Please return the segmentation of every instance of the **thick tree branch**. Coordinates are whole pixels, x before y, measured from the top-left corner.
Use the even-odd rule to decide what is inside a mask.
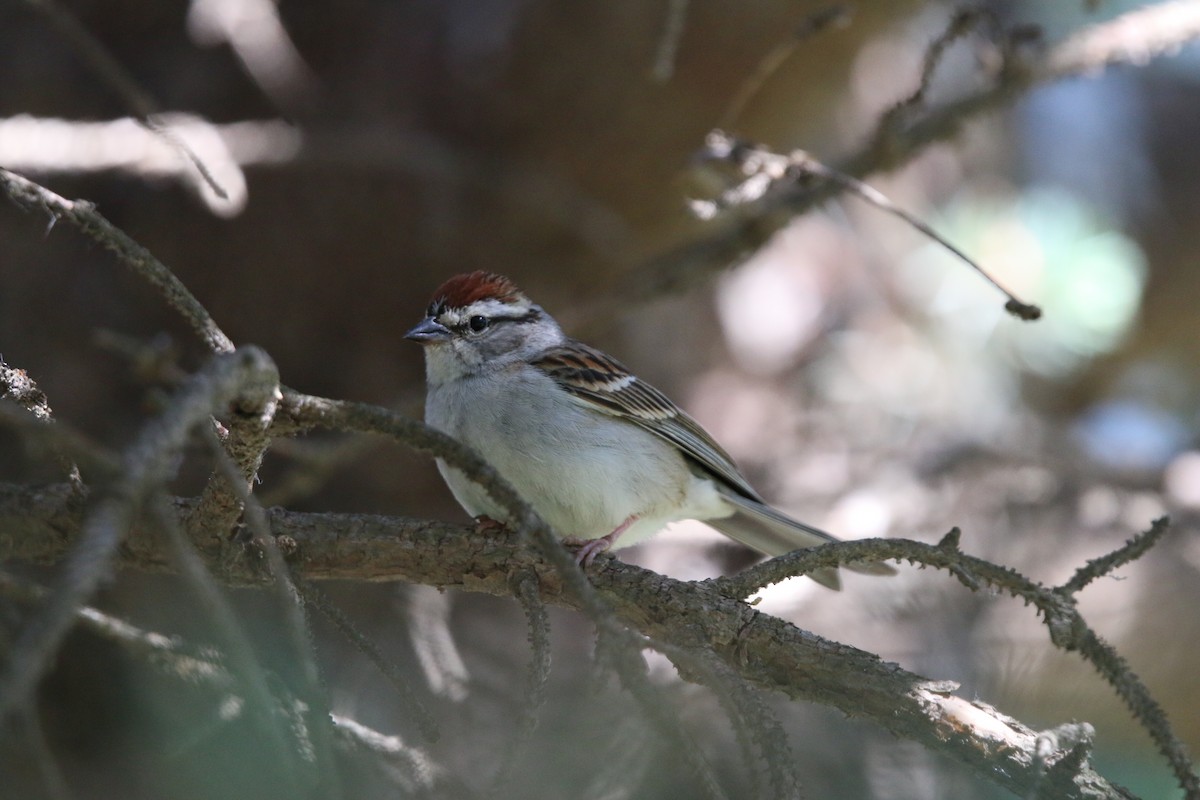
[[[791,698],[829,704],[852,716],[867,718],[899,736],[923,743],[1022,795],[1038,784],[1043,795],[1065,798],[1131,798],[1082,763],[1071,771],[1060,768],[1072,749],[1047,754],[1046,737],[987,706],[951,695],[951,685],[926,679],[855,648],[828,641],[758,611],[712,584],[680,582],[605,556],[588,572],[593,588],[624,624],[670,647],[711,650],[740,677],[761,688],[781,692]],[[399,580],[504,596],[513,595],[512,574],[537,574],[543,600],[578,608],[579,600],[565,590],[560,572],[511,536],[491,535],[457,525],[365,515],[302,514],[274,508],[268,512],[271,529],[298,578],[311,579]],[[9,533],[0,543],[0,557],[51,563],[63,557],[79,534],[82,516],[68,504],[69,488],[62,486],[37,489],[0,485],[0,529]],[[203,539],[195,545],[215,577],[231,585],[264,584],[269,578],[255,559],[235,557],[242,544]],[[133,528],[119,560],[127,568],[160,571],[170,568],[155,532]],[[183,519],[196,501],[175,500],[175,512]]]

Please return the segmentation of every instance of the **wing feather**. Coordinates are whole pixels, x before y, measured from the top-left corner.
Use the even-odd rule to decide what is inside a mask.
[[[579,342],[570,341],[547,352],[534,363],[577,401],[594,409],[626,420],[677,446],[695,466],[720,482],[720,491],[740,512],[734,517],[708,521],[711,525],[749,546],[769,555],[777,555],[799,547],[807,547],[837,539],[824,531],[793,519],[770,507],[742,476],[731,458],[700,425],[657,389],[633,376],[623,365],[605,354]],[[885,564],[870,562],[845,565],[850,569],[876,575],[892,575],[896,571]],[[835,589],[840,585],[836,570],[828,569],[810,575],[818,582]]]
[[[605,413],[625,419],[677,446],[694,464],[721,481],[737,493],[761,503],[762,499],[741,474],[729,454],[715,442],[703,428],[660,391],[636,377],[613,358],[580,342],[571,341],[546,353],[534,363],[578,401]]]

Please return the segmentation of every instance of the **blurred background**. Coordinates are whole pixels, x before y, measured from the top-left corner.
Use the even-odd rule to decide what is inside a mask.
[[[1144,678],[1193,752],[1200,751],[1200,538],[1200,367],[1200,50],[1037,88],[871,183],[961,247],[1046,316],[1034,325],[1007,316],[994,289],[902,222],[847,196],[798,218],[745,263],[671,294],[621,292],[662,253],[714,230],[687,210],[697,187],[693,157],[717,125],[782,152],[799,147],[830,163],[866,145],[882,113],[917,87],[926,50],[955,14],[951,3],[865,0],[816,33],[793,35],[829,3],[467,1],[307,3],[260,0],[79,1],[43,8],[32,2],[0,3],[0,162],[70,198],[85,198],[174,270],[234,340],[266,347],[293,389],[422,412],[420,349],[401,338],[446,276],[479,267],[507,274],[576,334],[610,352],[679,401],[728,448],[767,497],[799,517],[846,538],[898,535],[932,542],[957,524],[964,549],[1053,585],[1169,512],[1176,530],[1147,556],[1081,595],[1082,612]],[[1087,664],[1053,649],[1033,612],[1007,597],[969,593],[947,575],[905,567],[890,581],[849,575],[840,594],[797,579],[763,593],[762,609],[961,689],[1038,729],[1077,719],[1095,724],[1097,769],[1147,799],[1181,796],[1146,735]],[[405,671],[443,729],[439,741],[426,741],[393,688],[337,633],[315,619],[312,640],[336,711],[406,741],[425,759],[399,778],[349,759],[343,769],[349,797],[471,797],[486,791],[516,726],[529,654],[522,611],[511,600],[401,586],[328,585],[327,592]],[[193,370],[205,352],[150,288],[74,230],[0,202],[0,353],[46,391],[57,418],[118,450],[153,412],[174,364]],[[76,631],[40,690],[42,724],[71,796],[94,798],[284,796],[253,732],[207,688],[181,684],[101,639]],[[680,797],[696,780],[592,659],[591,629],[578,615],[554,611],[551,693],[535,737],[501,796],[548,798]],[[365,512],[465,521],[428,460],[388,443],[319,436],[278,445],[262,469],[261,497],[296,510]],[[839,712],[766,698],[782,719],[809,797],[901,798],[1006,797],[955,765]],[[992,30],[1036,25],[1050,44],[1141,3],[984,3],[996,16],[953,44],[933,75],[928,102],[936,105],[986,86],[996,54]],[[650,657],[652,675],[732,797],[752,796],[753,783],[714,698]],[[121,573],[96,603],[148,629],[209,642],[209,623],[174,579]],[[698,524],[682,524],[622,557],[684,579],[729,573],[754,557]],[[232,592],[266,665],[288,672],[280,609],[270,592]],[[55,465],[0,429],[0,481],[61,481]],[[151,102],[226,189],[224,199],[202,186],[177,150],[130,119]],[[69,16],[105,47],[131,80],[124,91],[87,61]],[[10,758],[7,780],[21,798],[42,794],[35,770]],[[175,492],[196,494],[205,476],[203,458],[186,465]],[[20,616],[0,600],[6,638]]]

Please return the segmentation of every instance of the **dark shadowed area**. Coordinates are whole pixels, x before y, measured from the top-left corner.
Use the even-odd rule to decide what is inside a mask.
[[[1031,81],[958,114],[939,141],[914,146],[908,125],[996,84],[1010,67],[1143,5],[1131,2],[987,3],[946,37],[957,9],[941,2],[864,0],[838,14],[825,2],[553,2],[548,0],[310,3],[255,1],[0,3],[0,165],[71,199],[84,199],[174,271],[233,341],[269,352],[287,388],[422,415],[421,349],[403,338],[447,276],[480,268],[508,275],[575,335],[606,350],[688,409],[735,457],[753,484],[777,506],[842,538],[903,537],[933,543],[957,525],[962,549],[1054,586],[1169,513],[1174,529],[1146,555],[1079,594],[1079,610],[1143,679],[1191,751],[1200,751],[1200,269],[1200,52],[1180,21],[1178,43],[1090,75]],[[335,747],[344,797],[668,798],[704,796],[700,778],[595,655],[595,629],[580,613],[550,608],[551,673],[535,731],[519,753],[531,653],[523,608],[511,599],[407,584],[336,581],[319,587],[385,657],[441,730],[434,741],[406,697],[325,618],[310,612],[311,647],[332,712],[393,738],[389,759]],[[175,675],[86,628],[73,629],[0,751],[2,797],[195,799],[309,797],[317,779],[282,767],[238,691],[209,679]],[[1184,797],[1149,736],[1087,662],[1054,648],[1032,609],[1001,593],[971,592],[943,573],[901,565],[892,579],[847,574],[839,594],[795,578],[761,591],[758,609],[960,689],[1039,730],[1079,719],[1095,725],[1095,769],[1141,798]],[[38,383],[56,420],[114,452],[124,452],[184,375],[202,366],[210,353],[154,289],[73,226],[0,201],[0,357]],[[952,761],[831,708],[762,692],[807,797],[909,799],[1012,796]],[[317,433],[273,445],[254,490],[266,505],[467,522],[427,457],[381,439]],[[700,155],[715,128],[782,154],[801,148],[832,167],[887,167],[857,175],[938,231],[1045,316],[1029,323],[1004,313],[1004,295],[904,222],[844,192],[803,213],[717,202],[746,175]],[[669,712],[729,798],[776,796],[776,786],[716,694],[683,679],[663,654],[646,652],[646,671]],[[200,651],[216,644],[208,607],[174,575],[113,571],[88,604]],[[618,557],[683,580],[734,573],[757,556],[699,523],[684,522]],[[303,667],[274,591],[223,588],[274,692],[301,681]],[[63,465],[0,416],[0,482],[33,486],[66,481]],[[0,664],[37,607],[0,582]],[[200,495],[213,465],[203,438],[186,447],[172,495]],[[0,573],[47,585],[57,569],[10,560]],[[1194,20],[1196,2],[1160,3]],[[163,124],[159,134],[136,123],[147,112]],[[206,185],[181,142],[221,188]]]

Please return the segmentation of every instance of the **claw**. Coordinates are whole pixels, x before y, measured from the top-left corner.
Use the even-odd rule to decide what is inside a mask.
[[[487,535],[494,535],[502,533],[508,530],[507,525],[486,515],[480,515],[475,518],[475,531],[480,534]]]
[[[610,549],[621,535],[638,519],[638,515],[632,515],[606,536],[588,540],[584,540],[568,537],[563,540],[566,545],[579,547],[576,555],[576,563],[583,568],[587,568],[593,562],[597,555]]]
[[[584,540],[579,542],[580,546],[576,554],[575,560],[578,565],[583,568],[587,568],[594,560],[597,555],[610,549],[612,542],[606,537],[602,537],[590,540]]]

